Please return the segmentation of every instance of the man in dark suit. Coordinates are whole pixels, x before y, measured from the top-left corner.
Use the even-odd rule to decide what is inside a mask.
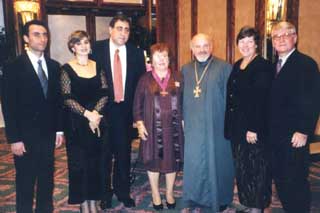
[[[299,52],[296,48],[297,36],[295,27],[291,23],[285,22],[281,22],[272,27],[272,40],[273,46],[278,54],[278,58],[275,64],[275,77],[272,84],[270,100],[270,143],[272,151],[273,176],[278,194],[285,211],[291,213],[305,213],[309,212],[310,206],[310,192],[308,179],[309,169],[308,159],[309,155],[309,147],[308,142],[314,130],[319,113],[319,98],[318,94],[320,90],[319,71],[317,64],[312,58]]]
[[[100,206],[103,210],[112,206],[111,200],[114,192],[118,199],[122,203],[127,207],[135,207],[135,202],[130,196],[130,164],[132,125],[132,111],[134,94],[139,77],[146,71],[143,53],[141,50],[127,43],[130,31],[130,21],[126,16],[118,15],[111,20],[109,25],[110,39],[99,41],[94,45],[92,58],[106,70],[106,76],[110,91],[110,98],[106,108],[105,116],[107,120],[109,128],[109,139],[106,145],[105,157],[107,162],[107,167],[105,172],[106,176],[106,192]],[[112,168],[112,159],[114,158],[113,171]],[[111,178],[112,172],[114,176]]]
[[[44,23],[38,20],[33,20],[26,23],[24,27],[23,36],[24,41],[28,44],[28,50],[17,58],[4,69],[4,76],[2,98],[2,105],[5,123],[6,136],[8,141],[11,145],[11,149],[14,155],[14,160],[16,171],[16,213],[32,213],[33,200],[34,196],[34,187],[37,183],[36,200],[36,213],[49,213],[53,211],[53,199],[52,201],[53,191],[54,155],[54,148],[60,146],[64,140],[61,126],[59,98],[59,63],[43,55],[48,41],[48,29]]]

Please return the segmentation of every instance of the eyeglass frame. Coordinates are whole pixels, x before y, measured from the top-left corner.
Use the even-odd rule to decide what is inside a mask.
[[[272,40],[276,41],[280,41],[282,37],[284,39],[288,39],[291,37],[289,36],[296,35],[296,32],[287,32],[281,35],[275,35],[271,36]]]

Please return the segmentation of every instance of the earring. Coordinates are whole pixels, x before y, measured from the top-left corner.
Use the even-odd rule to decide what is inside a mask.
[[[92,49],[90,49],[89,54],[92,54]]]

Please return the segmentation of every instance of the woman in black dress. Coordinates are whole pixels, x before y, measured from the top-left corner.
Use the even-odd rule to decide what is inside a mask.
[[[149,180],[151,186],[152,194],[153,207],[157,210],[163,209],[159,189],[159,179],[160,173],[165,173],[166,179],[166,204],[169,209],[175,208],[175,201],[173,193],[174,183],[177,171],[181,169],[181,163],[183,159],[183,146],[182,115],[181,108],[182,106],[181,79],[178,74],[169,70],[169,49],[167,45],[163,43],[158,43],[151,46],[152,71],[145,73],[140,79],[135,93],[133,115],[138,128],[139,135],[141,139],[141,157],[148,174]]]
[[[269,206],[271,197],[271,177],[269,171],[268,153],[266,141],[267,133],[266,125],[267,113],[266,102],[272,78],[272,69],[270,63],[257,54],[257,49],[259,41],[259,34],[254,28],[248,27],[243,27],[240,31],[237,37],[237,42],[238,48],[242,56],[234,65],[227,84],[227,101],[225,121],[225,137],[232,142],[233,155],[236,169],[236,176],[238,192],[240,203],[251,209],[248,212],[255,213],[259,213],[265,208]]]
[[[80,204],[81,212],[88,213],[93,213],[97,212],[96,205],[96,200],[101,200],[103,185],[102,174],[103,162],[100,158],[103,144],[104,132],[101,113],[107,101],[107,85],[105,75],[103,70],[99,69],[94,61],[87,59],[91,50],[89,38],[88,34],[83,31],[75,31],[70,35],[68,43],[69,50],[74,54],[75,58],[62,66],[61,79],[61,90],[63,98],[66,115],[66,121],[65,132],[67,140],[66,144],[68,161],[69,175],[69,204]]]

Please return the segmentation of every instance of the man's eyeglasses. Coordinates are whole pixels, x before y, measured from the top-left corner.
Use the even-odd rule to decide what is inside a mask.
[[[279,41],[281,40],[281,38],[285,39],[289,39],[291,36],[295,34],[295,32],[288,32],[284,34],[279,35],[281,34],[275,35],[272,36],[272,40]]]

